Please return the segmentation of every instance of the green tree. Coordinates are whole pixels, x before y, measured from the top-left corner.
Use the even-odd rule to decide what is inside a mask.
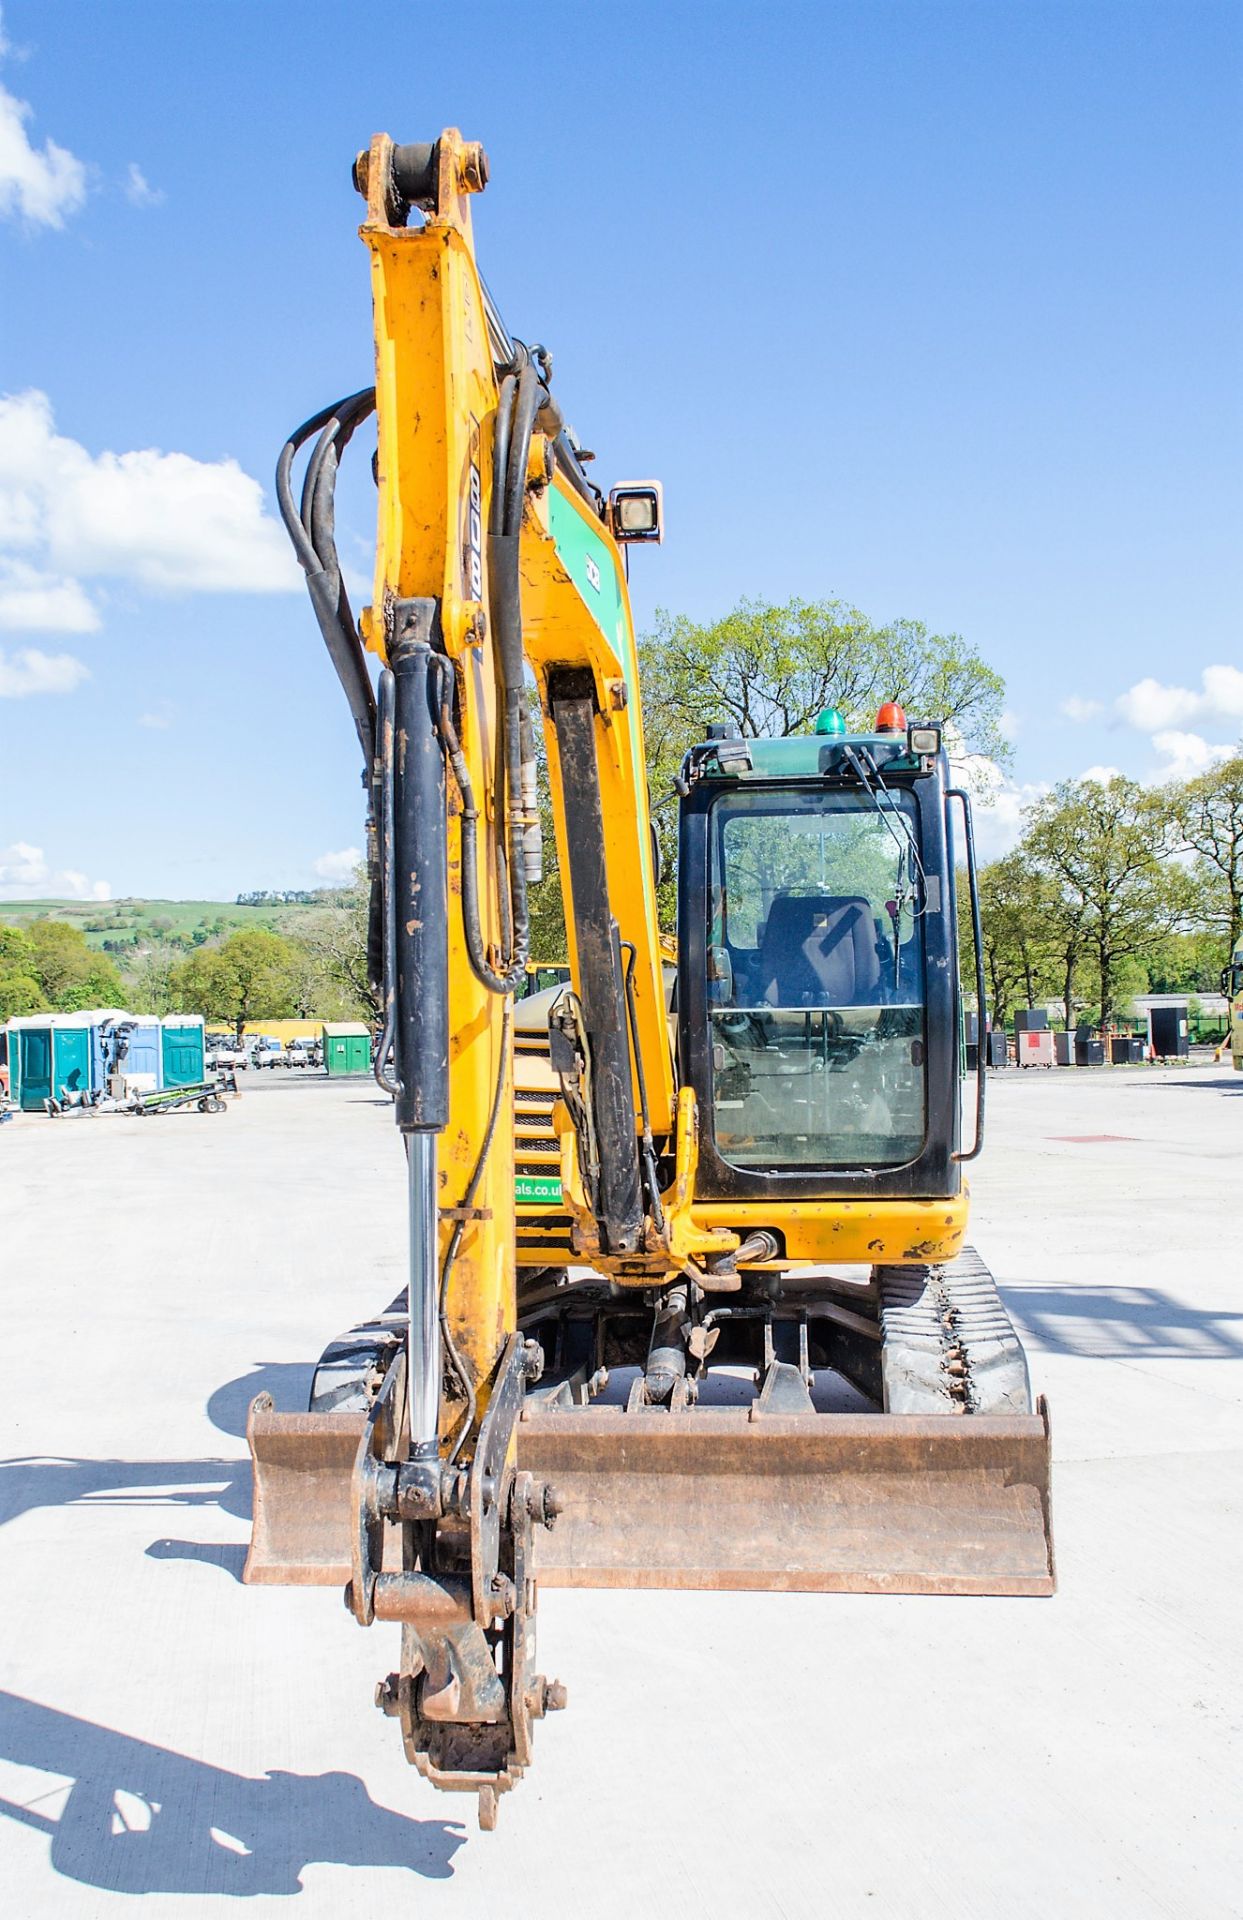
[[[1021,849],[1053,882],[1059,898],[1058,912],[1073,933],[1073,955],[1090,957],[1102,1027],[1110,1022],[1118,1004],[1123,961],[1143,958],[1188,920],[1193,910],[1194,889],[1187,873],[1168,858],[1175,844],[1164,799],[1119,774],[1103,784],[1092,780],[1062,783],[1028,812],[1030,824]],[[1066,974],[1066,997],[1069,1007],[1074,964]]]
[[[129,953],[123,966],[126,998],[133,1011],[161,1016],[180,1010],[173,984],[175,974],[181,959],[181,949],[167,942]]]
[[[1059,943],[1056,922],[1058,899],[1055,883],[1019,850],[985,867],[979,875],[979,886],[985,969],[993,1025],[1005,1027],[1020,998],[1029,1007],[1058,984]],[[968,940],[962,951],[965,977],[975,990]],[[961,885],[961,897],[965,902],[965,877]]]
[[[1205,889],[1202,910],[1208,923],[1222,929],[1230,952],[1243,936],[1243,750],[1194,779],[1165,788],[1164,794],[1179,849],[1197,855],[1197,875]]]
[[[256,928],[235,933],[219,947],[201,947],[171,971],[170,988],[181,1009],[232,1023],[239,1041],[249,1020],[285,1017],[296,1011],[301,977],[299,956],[290,942],[275,934]]]
[[[36,1013],[44,1009],[46,1005],[45,997],[37,981],[30,975],[12,971],[0,970],[0,1022]]]
[[[999,728],[1005,683],[959,635],[931,634],[920,621],[900,620],[879,627],[858,610],[835,600],[810,602],[794,599],[783,605],[745,599],[720,620],[704,623],[662,612],[639,646],[647,767],[666,882],[659,890],[661,924],[672,927],[675,913],[676,808],[664,806],[687,747],[704,737],[708,722],[727,719],[745,736],[779,736],[810,731],[821,708],[837,705],[852,727],[869,728],[882,701],[897,698],[914,718],[943,721],[968,751],[1004,762],[1010,754]]]
[[[655,628],[640,644],[649,765],[663,764],[703,736],[707,721],[728,718],[744,736],[787,735],[811,730],[817,713],[827,705],[839,706],[852,726],[868,726],[882,700],[899,699],[914,717],[952,723],[968,750],[1004,760],[1009,754],[999,729],[1005,683],[959,635],[930,634],[922,621],[900,620],[879,627],[857,610],[834,600],[809,603],[796,599],[782,605],[746,599],[719,621],[704,623],[658,611]]]
[[[53,1011],[76,1011],[95,1006],[119,1006],[123,995],[122,979],[112,961],[89,947],[81,930],[65,922],[45,917],[31,921],[25,931],[30,950],[28,975],[37,982],[43,996],[43,1005]]]
[[[41,1010],[46,1005],[42,989],[33,972],[34,960],[33,947],[25,930],[19,927],[0,924],[0,1021],[31,1014]]]
[[[316,1003],[309,1011],[330,1016],[357,1017],[376,1022],[384,1017],[381,997],[372,994],[368,978],[367,949],[370,889],[365,867],[360,864],[350,888],[338,890],[342,905],[308,915],[300,930],[299,943],[311,964],[309,985]]]
[[[1230,954],[1222,933],[1200,930],[1169,936],[1154,948],[1147,962],[1148,987],[1155,993],[1214,993],[1218,991],[1221,972]]]

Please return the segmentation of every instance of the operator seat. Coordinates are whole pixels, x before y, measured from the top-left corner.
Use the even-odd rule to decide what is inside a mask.
[[[773,899],[763,933],[760,954],[764,997],[770,1005],[786,1007],[824,1007],[874,1004],[879,996],[880,972],[875,921],[869,902],[860,896],[780,895]]]

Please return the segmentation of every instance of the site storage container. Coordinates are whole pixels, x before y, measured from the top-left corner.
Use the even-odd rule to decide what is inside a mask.
[[[1018,1028],[1015,1035],[1017,1064],[1021,1067],[1053,1067],[1055,1058],[1053,1033],[1045,1029],[1028,1029]]]
[[[1148,1015],[1150,1039],[1153,1052],[1161,1058],[1185,1058],[1189,1052],[1188,1005],[1182,1004],[1150,1007]]]
[[[323,1023],[322,1037],[325,1071],[329,1076],[337,1077],[370,1073],[371,1068],[371,1034],[367,1026],[360,1022]]]
[[[1045,1031],[1048,1026],[1048,1018],[1047,1009],[1043,1007],[1030,1007],[1017,1009],[1014,1016],[1015,1033]]]

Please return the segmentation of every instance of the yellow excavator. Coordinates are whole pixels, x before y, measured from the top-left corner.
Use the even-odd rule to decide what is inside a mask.
[[[374,297],[376,385],[314,415],[282,450],[277,495],[362,747],[372,887],[371,963],[386,1015],[376,1063],[405,1150],[409,1225],[407,1288],[324,1348],[305,1413],[251,1407],[254,1514],[248,1581],[341,1586],[355,1620],[400,1625],[399,1658],[375,1697],[400,1726],[408,1758],[438,1787],[476,1793],[483,1827],[531,1760],[533,1724],[566,1696],[533,1669],[536,1588],[544,1585],[1028,1595],[1053,1591],[1048,1418],[990,1274],[964,1243],[969,1199],[962,1169],[983,1143],[984,1065],[977,1071],[969,1147],[962,1143],[956,845],[965,861],[980,1006],[984,999],[969,798],[952,784],[938,719],[910,722],[893,700],[861,731],[829,707],[806,737],[747,738],[707,717],[680,770],[677,959],[660,935],[638,669],[623,554],[662,535],[661,489],[650,482],[598,491],[553,395],[549,352],[510,336],[476,266],[470,203],[489,177],[485,152],[451,128],[424,145],[376,137],[355,162]],[[350,436],[375,412],[378,531],[373,603],[354,621],[332,533],[335,473]],[[571,981],[514,1005],[529,963],[529,890],[541,874],[535,695],[552,796]]]

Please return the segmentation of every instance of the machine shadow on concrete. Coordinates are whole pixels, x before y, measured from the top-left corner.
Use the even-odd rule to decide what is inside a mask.
[[[21,1798],[0,1798],[0,1815],[48,1836],[54,1871],[83,1884],[125,1894],[294,1895],[302,1890],[301,1872],[311,1863],[401,1868],[429,1879],[452,1878],[452,1858],[466,1836],[461,1823],[412,1819],[376,1805],[356,1775],[338,1772],[310,1776],[278,1772],[254,1778],[216,1767],[11,1694],[0,1692],[0,1762],[30,1771],[17,1789]]]
[[[1049,1289],[1014,1282],[1001,1289],[1016,1319],[1043,1346],[1079,1358],[1136,1360],[1140,1359],[1219,1360],[1243,1357],[1243,1312],[1192,1308],[1157,1289],[1138,1287],[1070,1286]]]
[[[249,1458],[133,1461],[31,1455],[0,1461],[0,1527],[32,1510],[54,1506],[216,1508],[248,1524],[251,1519],[251,1474]],[[206,1410],[219,1430],[244,1439],[249,1402],[260,1392],[270,1392],[279,1407],[304,1406],[313,1370],[311,1364],[260,1363],[248,1374],[229,1381],[212,1395]],[[153,1559],[195,1560],[218,1566],[240,1582],[246,1554],[245,1542],[199,1542],[166,1536],[153,1541],[145,1551]]]
[[[219,1459],[136,1461],[35,1456],[0,1461],[0,1526],[34,1509],[57,1506],[133,1506],[153,1505],[192,1508],[215,1507],[249,1522],[251,1503],[249,1460]]]

